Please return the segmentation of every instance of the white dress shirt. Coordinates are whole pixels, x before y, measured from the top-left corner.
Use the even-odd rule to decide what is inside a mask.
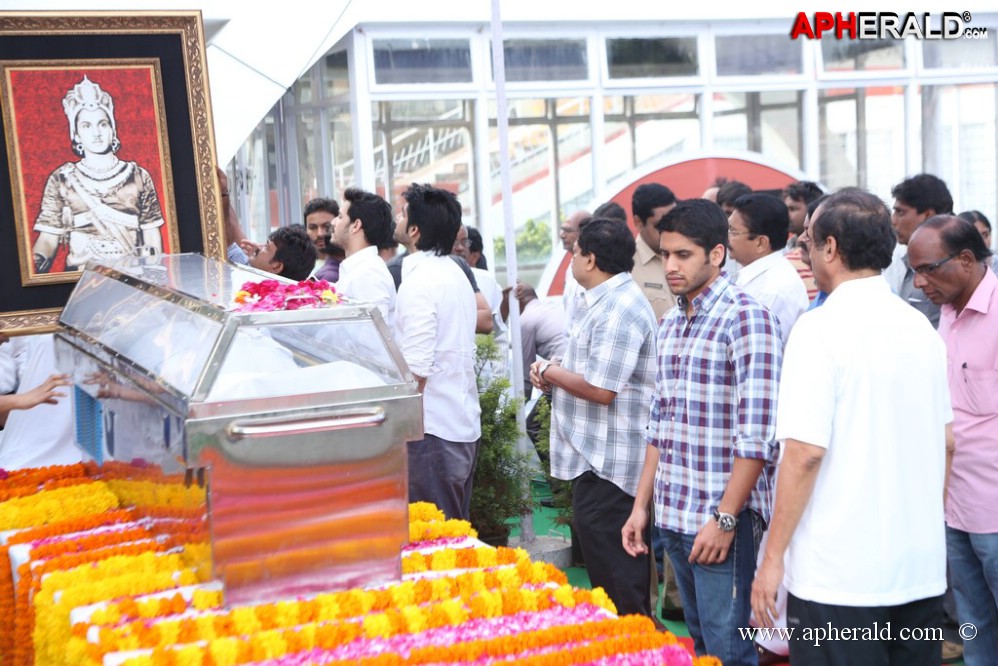
[[[806,288],[796,270],[781,252],[774,252],[740,268],[735,284],[766,307],[777,320],[779,328],[781,342],[785,345],[791,330],[800,315],[807,310],[809,303]]]
[[[390,332],[394,329],[396,290],[393,278],[375,246],[368,246],[348,256],[341,262],[339,270],[339,279],[336,284],[337,292],[342,294],[349,300],[371,303],[378,307]]]
[[[402,265],[403,280],[398,292],[396,310],[396,337],[403,356],[414,375],[427,378],[423,392],[424,432],[452,442],[472,442],[480,438],[480,409],[474,365],[475,355],[475,328],[477,315],[475,297],[469,282],[457,264],[448,257],[421,251],[411,255]]]

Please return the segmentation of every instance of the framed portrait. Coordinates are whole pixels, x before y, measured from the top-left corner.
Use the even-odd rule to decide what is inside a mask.
[[[103,261],[126,255],[196,252],[219,258],[225,257],[207,78],[203,31],[200,12],[139,13],[0,13],[0,120],[3,138],[0,147],[0,259],[0,333],[19,334],[54,330],[62,307],[88,261]]]

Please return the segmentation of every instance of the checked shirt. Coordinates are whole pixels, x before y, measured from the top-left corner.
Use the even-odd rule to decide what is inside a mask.
[[[723,274],[692,300],[694,316],[687,318],[685,297],[680,297],[679,306],[666,314],[658,331],[658,369],[645,441],[660,448],[661,454],[656,475],[654,495],[657,525],[681,533],[696,534],[717,508],[727,485],[735,457],[767,460],[745,507],[754,510],[768,523],[771,511],[776,454],[775,422],[782,347],[774,318],[763,306],[729,282]]]

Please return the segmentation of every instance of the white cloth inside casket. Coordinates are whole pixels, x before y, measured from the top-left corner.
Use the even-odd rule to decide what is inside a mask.
[[[333,391],[383,386],[386,382],[374,372],[355,363],[341,360],[305,367],[299,367],[290,351],[262,331],[251,329],[240,329],[234,339],[208,397],[209,402],[287,395],[301,395]]]

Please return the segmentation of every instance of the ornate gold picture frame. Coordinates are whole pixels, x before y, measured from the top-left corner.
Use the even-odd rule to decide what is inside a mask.
[[[198,252],[221,259],[225,256],[218,191],[203,29],[200,12],[0,13],[0,118],[4,139],[0,147],[0,221],[0,273],[4,287],[0,292],[0,333],[23,334],[54,330],[62,307],[87,261],[131,254]]]

